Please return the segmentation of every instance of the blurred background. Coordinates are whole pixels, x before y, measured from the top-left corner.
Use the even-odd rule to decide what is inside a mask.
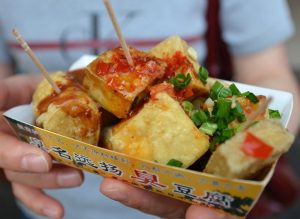
[[[289,61],[300,83],[300,12],[300,0],[288,0],[292,11],[292,15],[295,22],[296,28],[296,33],[292,39],[287,43],[288,49]],[[0,205],[1,219],[15,219],[19,218],[19,212],[16,206],[12,196],[9,184],[6,182],[4,176],[0,170]],[[287,156],[298,176],[300,179],[300,167],[299,163],[300,153],[300,134],[297,139]],[[300,214],[300,198],[299,196],[297,202],[287,210],[280,214],[266,219],[298,219]]]
[[[290,7],[292,11],[292,15],[295,22],[296,28],[296,33],[294,37],[289,41],[287,45],[288,47],[288,51],[289,59],[290,63],[294,70],[298,78],[299,81],[300,79],[300,12],[300,1],[296,0],[288,0]]]

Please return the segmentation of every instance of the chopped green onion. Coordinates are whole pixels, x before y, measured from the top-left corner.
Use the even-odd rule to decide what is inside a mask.
[[[182,104],[182,108],[183,106],[184,111],[189,112],[191,112],[192,111],[194,106],[193,105],[191,102],[187,101],[183,101]]]
[[[174,76],[175,77],[170,78],[170,82],[174,85],[174,87],[178,89],[182,89],[184,88],[190,83],[191,79],[191,75],[189,74],[188,73],[185,77],[185,75],[181,73],[178,74]]]
[[[226,128],[222,130],[222,138],[225,140],[230,138],[235,134],[235,130],[232,128]]]
[[[256,98],[256,94],[255,96],[254,94],[250,92],[248,96],[247,94],[247,98],[253,103],[258,103],[259,101],[257,97]]]
[[[242,96],[244,96],[248,99],[253,103],[258,103],[259,101],[255,94],[252,93],[248,91],[243,93],[242,92]]]
[[[218,81],[216,81],[211,88],[210,95],[211,99],[216,100],[219,96],[220,91],[221,91],[224,86],[223,84],[222,84]]]
[[[280,119],[281,117],[281,115],[279,111],[277,110],[268,109],[269,117],[269,118]]]
[[[232,83],[229,87],[230,91],[231,89],[232,94],[237,96],[241,95],[241,93],[234,83]]]
[[[236,104],[235,108],[232,109],[232,112],[235,117],[236,115],[237,120],[240,122],[245,122],[246,120],[246,118],[243,110],[239,102],[236,102]]]
[[[219,136],[215,136],[212,138],[212,142],[211,140],[209,148],[211,152],[214,152],[216,148],[216,147],[220,142],[220,137]]]
[[[223,87],[220,91],[218,97],[223,97],[224,98],[232,96],[232,93],[230,89]]]
[[[232,101],[228,99],[224,98],[219,98],[217,101],[217,112],[216,116],[219,118],[228,118],[230,114]]]
[[[204,111],[200,109],[201,110],[195,110],[192,114],[191,118],[193,122],[194,122],[196,126],[198,126],[207,121],[208,119],[208,118]]]
[[[209,74],[206,68],[202,67],[200,67],[198,73],[199,78],[203,84],[206,84],[207,82],[208,76]]]
[[[247,121],[246,120],[246,116],[244,115],[240,115],[242,116],[238,116],[237,119],[240,123]]]
[[[244,115],[244,112],[239,102],[236,101],[235,104],[235,106],[232,111],[234,115],[238,116],[243,115]]]
[[[178,167],[182,167],[183,163],[181,161],[174,159],[170,159],[167,163],[167,165],[172,166]]]
[[[218,125],[214,123],[206,122],[204,123],[203,123],[199,129],[201,131],[208,135],[213,136],[213,135],[217,129],[218,127]]]
[[[226,120],[227,119],[220,118],[217,120],[218,130],[221,130],[227,128],[228,124]]]

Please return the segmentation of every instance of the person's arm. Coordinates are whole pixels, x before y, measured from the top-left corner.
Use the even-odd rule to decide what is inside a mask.
[[[293,101],[294,107],[293,111],[292,116],[288,125],[288,128],[292,133],[297,134],[299,130],[300,116],[300,103],[299,96],[300,94],[298,82],[289,66],[285,49],[285,47],[282,43],[273,47],[252,55],[242,56],[234,56],[233,61],[235,72],[235,80],[240,82],[271,88],[287,91],[293,93]]]

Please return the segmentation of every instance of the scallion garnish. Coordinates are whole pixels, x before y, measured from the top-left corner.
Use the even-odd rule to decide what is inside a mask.
[[[237,116],[245,115],[244,114],[243,110],[239,102],[237,100],[235,103],[235,106],[232,110],[233,114]]]
[[[199,78],[203,84],[206,84],[207,82],[208,76],[209,74],[206,68],[202,67],[200,67],[198,73]]]
[[[248,99],[253,103],[258,103],[259,101],[255,94],[254,94],[251,92],[248,91],[243,93],[242,92],[242,96],[244,96]]]
[[[232,128],[226,128],[222,130],[222,132],[221,136],[224,141],[227,139],[231,138],[235,133],[235,130]]]
[[[194,123],[196,126],[200,126],[200,125],[208,120],[208,118],[204,111],[200,109],[198,110],[196,110],[192,112],[192,114],[191,118]]]
[[[178,167],[182,167],[183,163],[181,161],[174,159],[170,159],[167,163],[167,165],[172,166]]]
[[[242,106],[246,99],[251,100],[246,102],[248,105],[250,101],[255,104],[259,102],[259,98],[253,93],[248,91],[243,93],[242,94],[236,85],[232,83],[228,88],[224,86],[221,82],[215,81],[210,90],[209,98],[205,101],[200,103],[200,107],[205,108],[196,110],[190,102],[183,103],[183,108],[188,111],[191,119],[200,131],[210,136],[210,150],[213,151],[215,150],[216,146],[224,142],[234,136],[236,133],[241,131],[244,127],[244,123],[247,119],[246,115]],[[269,118],[280,118],[280,114],[278,110],[269,109]],[[199,69],[199,78],[200,76],[201,69]],[[256,121],[252,124],[254,124],[258,121]]]
[[[219,131],[220,130],[227,128],[228,124],[225,118],[219,118],[216,123],[217,123]]]
[[[239,102],[236,102],[235,106],[236,105],[232,110],[233,115],[236,117],[239,122],[245,122],[246,120],[246,118],[243,110]]]
[[[228,118],[230,114],[232,101],[228,99],[224,98],[218,98],[217,103],[217,112],[216,116],[219,118]]]
[[[218,81],[216,81],[211,88],[210,95],[211,99],[216,100],[219,96],[220,91],[221,91],[224,86],[223,84],[222,84]]]
[[[211,152],[214,152],[216,148],[216,147],[220,142],[220,137],[216,135],[216,136],[213,137],[211,143],[210,141],[210,145],[209,148]]]
[[[280,119],[281,117],[281,115],[279,111],[277,110],[268,109],[269,118]]]
[[[221,97],[226,98],[232,96],[232,93],[230,89],[223,87],[220,91],[218,97]]]
[[[229,87],[230,91],[231,89],[232,94],[237,96],[241,95],[241,93],[234,83],[232,83]]]
[[[184,88],[190,83],[191,79],[191,75],[189,74],[185,75],[181,73],[178,74],[174,76],[175,77],[170,78],[170,82],[174,85],[174,87],[178,89],[182,89]]]
[[[245,115],[240,115],[242,116],[238,116],[237,119],[240,123],[245,122],[247,119]]]
[[[225,86],[218,81],[216,81],[213,85],[211,89],[210,94],[211,99],[216,100],[220,97],[223,97],[224,98],[232,96],[232,92],[229,88],[223,87]]]
[[[188,101],[184,101],[182,102],[182,106],[184,110],[184,111],[189,113],[193,110],[193,106],[194,107],[192,103]]]
[[[204,122],[206,123],[203,123],[199,129],[201,131],[208,135],[213,136],[214,132],[217,130],[218,126],[217,124],[209,122]]]

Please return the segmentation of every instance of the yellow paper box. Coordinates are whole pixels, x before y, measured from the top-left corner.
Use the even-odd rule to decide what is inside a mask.
[[[4,115],[8,122],[16,132],[20,139],[33,145],[47,152],[57,161],[64,164],[81,169],[106,177],[112,177],[123,181],[128,182],[137,187],[161,194],[187,202],[211,207],[231,214],[243,219],[254,205],[266,185],[272,176],[275,165],[271,168],[262,181],[254,181],[223,178],[208,174],[160,164],[148,161],[142,160],[112,151],[100,147],[87,144],[34,126],[34,118],[31,105],[22,105],[9,110]],[[279,110],[282,115],[281,121],[284,126],[287,125],[292,109],[292,96],[290,93],[247,85],[238,83],[235,83],[242,92],[247,91],[268,96],[273,98],[270,108]],[[93,58],[91,57],[84,57],[71,68],[84,66]]]

